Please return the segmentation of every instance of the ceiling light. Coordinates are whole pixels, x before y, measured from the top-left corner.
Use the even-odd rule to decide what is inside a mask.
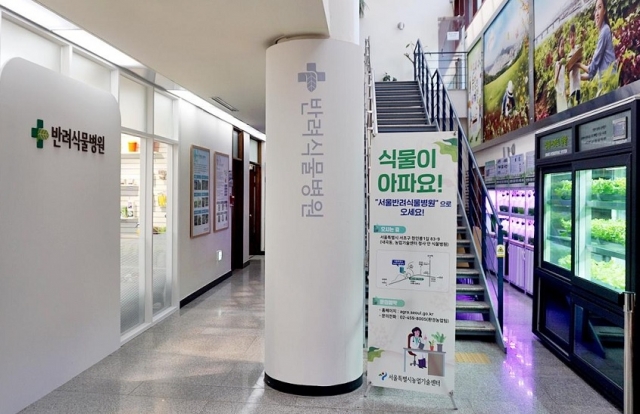
[[[222,106],[232,112],[236,112],[239,110],[238,109],[228,103],[221,98],[219,97],[212,97],[211,99],[216,103]]]
[[[46,8],[35,2],[30,0],[0,0],[0,5],[29,20],[49,30],[66,29],[78,29],[75,25]]]

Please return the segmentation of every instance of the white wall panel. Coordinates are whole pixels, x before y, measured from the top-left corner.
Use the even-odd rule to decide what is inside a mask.
[[[117,349],[120,343],[119,209],[120,151],[120,121],[117,103],[111,95],[22,59],[14,59],[5,64],[0,77],[0,217],[0,389],[0,413],[15,413],[63,384]],[[104,136],[104,154],[100,154],[97,146],[88,143],[85,152],[82,146],[56,139],[53,135],[54,127]],[[40,139],[32,138],[33,131]]]
[[[2,19],[0,33],[1,44],[0,53],[0,65],[3,65],[11,59],[15,57],[20,57],[56,72],[60,72],[61,64],[61,46],[49,40],[6,19]]]
[[[111,69],[104,66],[75,52],[72,56],[71,75],[73,78],[86,83],[104,91],[109,92],[111,91]]]

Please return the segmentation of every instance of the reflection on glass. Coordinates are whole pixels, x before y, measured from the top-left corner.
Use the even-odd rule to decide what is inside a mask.
[[[571,269],[571,247],[572,227],[571,212],[572,190],[572,179],[570,171],[560,173],[549,173],[544,175],[544,193],[543,222],[545,238],[543,241],[543,260],[569,270]]]
[[[121,334],[141,324],[144,320],[144,298],[145,290],[144,277],[141,276],[142,260],[140,256],[141,242],[139,225],[140,203],[140,187],[141,169],[139,148],[141,143],[140,138],[122,134],[121,140],[122,144],[121,167],[120,225],[121,235],[120,239],[121,248],[120,252],[121,262]]]
[[[154,315],[170,306],[171,302],[171,284],[170,259],[170,232],[166,232],[168,228],[167,211],[168,199],[169,165],[168,161],[170,152],[169,145],[156,141],[154,145],[153,164],[153,233],[152,237],[153,253],[153,311]]]
[[[623,321],[613,322],[603,314],[575,305],[574,352],[577,357],[611,380],[615,384],[622,388],[624,383],[624,334]]]
[[[556,285],[551,284],[541,279],[540,282],[540,287],[545,293],[540,302],[541,310],[543,315],[541,328],[555,335],[567,344],[569,343],[570,331],[571,309],[568,291],[560,288]]]
[[[625,249],[627,232],[626,219],[627,171],[626,167],[607,168],[578,171],[576,176],[578,184],[576,210],[576,276],[621,293],[625,289],[626,273],[626,266]]]

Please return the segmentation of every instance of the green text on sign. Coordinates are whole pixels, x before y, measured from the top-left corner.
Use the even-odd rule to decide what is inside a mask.
[[[404,226],[382,225],[374,225],[373,229],[374,233],[385,233],[398,234],[402,234],[406,232],[406,227]]]
[[[404,300],[396,299],[380,298],[374,297],[373,300],[373,305],[382,306],[400,307],[404,307],[405,303]]]

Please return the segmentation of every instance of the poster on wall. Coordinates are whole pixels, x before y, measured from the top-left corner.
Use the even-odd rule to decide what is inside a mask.
[[[484,65],[483,78],[483,128],[485,141],[501,136],[529,124],[529,119],[529,0],[509,0],[485,32],[483,50]]]
[[[371,234],[369,303],[368,360],[369,379],[374,386],[404,389],[430,393],[445,394],[453,391],[455,358],[456,254],[457,187],[457,155],[458,141],[455,132],[434,132],[417,137],[413,134],[382,134],[372,141],[371,195],[370,230]]]
[[[483,85],[482,80],[483,71],[482,58],[482,39],[480,39],[472,49],[468,52],[468,66],[469,70],[468,83],[468,124],[469,142],[471,147],[477,146],[483,142],[482,125],[482,114],[483,98],[482,89]]]
[[[632,83],[640,78],[640,43],[636,40],[640,29],[640,1],[630,1],[586,0],[582,1],[566,0],[534,0],[535,34],[534,49],[535,99],[535,118],[539,120],[605,94],[625,85]]]
[[[191,146],[191,238],[209,234],[211,230],[210,221],[210,159],[210,150],[202,147],[195,146]]]
[[[230,171],[229,168],[229,156],[226,154],[215,152],[214,157],[214,193],[215,197],[214,212],[214,231],[226,230],[229,226],[230,211],[229,206],[230,191],[229,184]]]

